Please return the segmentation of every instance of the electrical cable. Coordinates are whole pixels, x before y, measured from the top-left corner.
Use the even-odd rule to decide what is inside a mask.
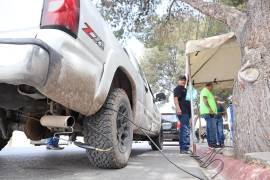
[[[125,118],[141,131],[151,142],[158,150],[161,154],[166,160],[177,168],[177,169],[182,171],[198,179],[203,180],[205,179],[203,178],[202,178],[186,170],[169,159],[162,151],[158,146],[152,139],[145,131],[144,128],[141,127],[136,124],[125,115],[116,110],[111,108],[105,107],[105,109],[108,109],[113,111],[116,112],[116,113],[121,115]]]
[[[112,150],[112,147],[106,148],[107,149],[102,148],[98,148],[93,146],[88,145],[88,144],[77,141],[73,141],[64,139],[56,136],[57,135],[64,135],[67,133],[62,134],[64,133],[55,133],[53,137],[55,139],[62,140],[69,143],[72,143],[77,146],[81,148],[87,149],[90,150],[94,150],[100,152],[107,152]]]
[[[213,179],[217,176],[217,175],[221,173],[224,167],[224,163],[223,160],[219,159],[214,159],[216,155],[222,151],[225,147],[233,147],[231,146],[226,146],[222,147],[216,151],[217,150],[213,148],[213,149],[205,154],[201,157],[200,156],[195,154],[192,152],[191,158],[192,157],[197,160],[200,164],[200,165],[202,168],[206,168],[210,166],[213,162],[220,161],[220,166],[218,167],[220,167],[216,174],[210,178]],[[201,116],[199,112],[198,115],[200,121]],[[198,109],[198,103],[195,103],[197,107]],[[205,161],[202,159],[206,158],[206,160]],[[200,130],[199,129],[199,134],[200,134]],[[201,128],[200,126],[199,128]],[[199,136],[200,139],[200,135]]]
[[[82,148],[90,150],[93,150],[101,152],[107,152],[112,150],[112,147],[106,149],[102,148],[99,148],[88,145],[87,144],[76,141],[73,142],[74,144],[75,145]]]
[[[205,154],[201,157],[198,155],[197,155],[192,154],[191,158],[192,157],[198,161],[199,161],[199,164],[200,162],[202,168],[207,168],[213,163],[217,161],[221,162],[220,163],[220,166],[218,167],[219,169],[215,175],[210,178],[213,179],[217,176],[217,175],[221,173],[224,167],[224,163],[223,160],[219,159],[214,159],[216,155],[222,151],[225,147],[228,147],[226,146],[221,148],[216,151],[216,149],[213,149]],[[204,158],[208,158],[204,161],[203,160]]]
[[[136,124],[125,115],[114,109],[106,107],[103,108],[108,109],[113,111],[122,116],[126,119],[134,126],[138,128],[151,142],[158,150],[163,157],[170,163],[178,169],[200,180],[204,180],[204,178],[200,177],[185,169],[175,163],[166,156],[159,147],[154,141],[147,133],[146,131],[150,131],[144,128],[143,128]],[[55,133],[53,138],[54,138],[68,142],[70,142],[77,146],[85,149],[98,151],[100,152],[104,152],[111,151],[112,149],[112,147],[110,147],[106,149],[99,148],[88,145],[88,144],[76,141],[67,140],[56,136],[61,134],[63,133]],[[99,131],[97,131],[93,128],[97,133]],[[100,133],[102,135],[107,138],[107,137]],[[71,134],[70,133],[70,132],[67,133]],[[63,134],[66,134],[67,132],[66,133]]]
[[[211,154],[210,155],[207,159],[207,160],[200,166],[204,168],[204,166],[206,166],[209,162],[213,160],[216,155],[221,149],[220,149],[217,151],[214,150],[216,149],[213,149]]]
[[[71,130],[67,132],[55,133],[54,134],[53,138],[56,139],[65,141],[69,143],[72,143],[77,146],[81,148],[87,149],[90,150],[94,150],[100,152],[106,152],[111,151],[113,147],[105,148],[107,149],[101,148],[100,148],[88,145],[89,144],[84,143],[74,140],[68,140],[61,138],[60,139],[60,135],[69,135],[73,133],[74,131],[73,127],[70,127],[72,128],[68,128]],[[102,134],[103,133],[99,133],[101,134],[105,137],[107,137]]]
[[[209,163],[207,166],[204,167],[206,168],[211,164],[216,161],[220,161],[221,163],[220,162],[221,166],[220,164],[221,168],[219,168],[218,172],[213,176],[212,175],[211,179],[214,179],[217,175],[221,173],[224,167],[224,164],[223,160],[219,159],[215,159],[210,162]]]
[[[217,175],[221,173],[224,167],[224,162],[220,159],[214,159],[217,154],[221,152],[224,148],[224,147],[217,150],[213,149],[210,151],[206,153],[201,157],[198,155],[192,153],[190,157],[192,157],[199,162],[201,167],[203,168],[207,168],[208,167],[213,163],[217,161],[221,162],[219,167],[220,167],[218,171],[215,175],[210,178],[214,179]],[[179,170],[180,170],[198,179],[203,180],[205,180],[204,179],[186,170],[169,159],[162,151],[159,147],[147,133],[148,130],[139,126],[136,124],[125,115],[114,109],[105,107],[105,108],[113,111],[127,119],[130,123],[139,129],[151,142],[158,150],[165,159]],[[112,150],[112,147],[106,148],[107,149],[94,147],[82,142],[76,141],[67,140],[56,136],[57,135],[65,134],[69,134],[73,132],[74,131],[70,132],[60,133],[55,133],[53,138],[59,139],[67,142],[72,143],[77,146],[85,149],[98,151],[101,152],[107,152]],[[94,128],[90,127],[91,128],[98,133],[107,138],[108,138]],[[230,146],[224,146],[227,147],[232,147]],[[204,162],[203,159],[206,158]]]
[[[224,166],[224,162],[220,159],[214,159],[217,153],[219,153],[221,150],[216,151],[215,149],[212,149],[212,151],[208,152],[201,157],[198,155],[192,153],[191,157],[192,157],[198,161],[201,165],[201,167],[206,168],[211,164],[216,161],[220,161],[221,163],[221,167],[217,173],[212,177],[210,178],[212,179],[216,177],[222,171]],[[199,69],[197,72],[193,73],[193,75],[189,74],[190,78],[189,80],[191,81],[194,76],[209,62],[216,53],[215,51],[214,54],[209,58],[207,60]],[[198,39],[199,31],[199,18],[200,16],[198,14],[197,19],[196,35],[196,39]],[[200,125],[199,130],[199,138],[200,140],[201,127]],[[199,0],[197,0],[197,4],[199,4]],[[200,119],[200,113],[198,113],[199,115],[199,121]],[[193,107],[192,101],[191,102],[191,106]],[[206,161],[202,160],[206,158]],[[192,128],[192,132],[193,134],[193,130]],[[192,97],[190,98],[192,99]]]

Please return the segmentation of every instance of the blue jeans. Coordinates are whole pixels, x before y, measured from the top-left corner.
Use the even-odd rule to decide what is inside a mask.
[[[60,139],[56,138],[50,137],[51,138],[47,138],[47,145],[58,146],[59,140]],[[55,137],[60,137],[58,136],[57,136]]]
[[[224,143],[224,138],[225,140],[223,129],[223,118],[221,117],[217,118],[216,119],[217,134],[217,141],[219,145],[223,145]]]
[[[190,142],[190,115],[185,114],[183,115],[177,115],[179,120],[180,120],[181,125],[179,133],[179,141],[180,151],[185,151],[189,150]]]
[[[201,116],[206,120],[206,125],[207,141],[209,146],[215,145],[217,144],[216,131],[217,127],[216,126],[216,120],[213,116],[213,118],[209,116],[211,115],[206,114]]]

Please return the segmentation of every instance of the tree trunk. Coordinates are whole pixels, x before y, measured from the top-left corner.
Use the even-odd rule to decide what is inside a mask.
[[[241,48],[241,68],[238,74],[238,78],[235,83],[234,88],[234,96],[233,100],[235,113],[235,151],[237,156],[241,157],[246,153],[251,152],[270,151],[270,0],[248,0],[247,5],[247,13],[243,13],[239,12],[234,8],[216,4],[201,0],[180,0],[187,3],[201,12],[225,23],[234,31]]]
[[[241,157],[246,153],[251,152],[270,151],[270,0],[250,0],[248,3],[248,15],[246,24],[240,37],[237,37],[240,42],[242,55],[241,64],[241,69],[239,72],[238,79],[234,87],[234,97],[235,119],[235,151],[237,156]],[[257,71],[259,75],[257,78]]]

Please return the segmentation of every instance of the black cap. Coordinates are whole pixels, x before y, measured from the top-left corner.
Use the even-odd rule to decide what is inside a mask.
[[[179,80],[187,80],[186,76],[184,75],[180,75],[179,78]]]

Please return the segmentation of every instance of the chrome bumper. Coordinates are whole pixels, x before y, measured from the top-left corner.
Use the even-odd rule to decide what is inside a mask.
[[[16,85],[24,84],[32,86],[38,88],[40,88],[44,86],[46,82],[48,74],[50,62],[50,58],[51,54],[55,54],[55,52],[52,53],[52,49],[47,46],[46,44],[39,40],[35,39],[0,39],[0,83],[4,83]]]

